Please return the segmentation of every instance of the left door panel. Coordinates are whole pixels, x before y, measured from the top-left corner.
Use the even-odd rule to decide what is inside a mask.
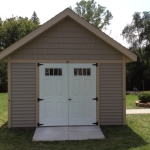
[[[49,64],[43,63],[43,65],[39,66],[39,98],[44,100],[39,101],[39,123],[42,124],[44,125],[42,126],[57,126],[68,125],[68,80],[67,65],[65,64]]]

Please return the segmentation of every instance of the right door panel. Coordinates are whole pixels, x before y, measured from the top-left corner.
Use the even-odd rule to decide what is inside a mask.
[[[69,64],[69,99],[72,99],[70,100],[69,101],[69,125],[93,125],[92,123],[96,122],[96,101],[91,99],[96,98],[96,67],[91,64]]]

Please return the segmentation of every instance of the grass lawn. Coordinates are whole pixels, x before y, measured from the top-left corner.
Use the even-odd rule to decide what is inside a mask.
[[[34,129],[8,129],[7,126],[7,94],[3,93],[4,94],[0,94],[0,150],[150,150],[150,114],[132,115],[127,115],[127,125],[125,126],[101,126],[101,128],[106,138],[107,139],[101,140],[92,140],[76,141],[72,141],[50,142],[31,142],[34,133]]]
[[[139,99],[138,98],[137,94],[127,94],[126,97],[126,108],[129,109],[144,109],[144,107],[139,107],[135,105],[135,101]]]
[[[7,102],[8,97],[7,93],[0,93],[0,125],[1,125],[6,122],[7,118],[7,105],[8,107]]]

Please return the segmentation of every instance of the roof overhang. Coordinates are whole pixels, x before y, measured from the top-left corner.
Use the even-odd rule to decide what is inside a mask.
[[[48,29],[63,19],[68,16],[73,19],[80,24],[97,36],[110,45],[116,49],[129,59],[131,63],[131,61],[135,61],[137,60],[137,56],[126,48],[117,42],[113,39],[111,38],[103,32],[95,27],[91,24],[89,23],[81,17],[72,11],[72,10],[68,8],[66,9],[51,19],[35,30],[21,39],[4,50],[0,53],[0,60],[2,60],[7,57],[16,50],[24,45],[36,37],[41,34]]]

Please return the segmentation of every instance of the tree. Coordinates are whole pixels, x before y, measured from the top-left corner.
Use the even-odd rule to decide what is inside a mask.
[[[32,16],[31,19],[33,23],[39,25],[40,23],[39,18],[37,16],[36,12],[34,11]]]
[[[113,17],[110,11],[105,9],[107,8],[105,7],[104,7],[98,4],[97,6],[97,4],[94,0],[90,0],[86,1],[87,0],[81,0],[81,1],[76,3],[76,8],[75,6],[74,10],[78,15],[82,17],[88,22],[92,24],[97,28],[101,30],[102,29],[104,29],[105,30],[108,24],[109,26],[110,22],[110,21]]]
[[[2,26],[2,19],[0,17],[0,26]]]
[[[140,13],[141,12],[136,12],[133,14],[133,18],[131,24],[126,25],[122,32],[122,34],[123,36],[132,47],[139,47],[148,46],[146,45],[150,44],[150,12],[146,12]]]
[[[1,62],[0,65],[0,92],[7,92],[7,64],[3,62]]]
[[[38,24],[33,23],[33,22],[26,17],[27,18],[19,17],[12,17],[7,19],[3,21],[2,21],[0,17],[0,52],[4,50],[4,49],[8,47],[23,37],[38,27]],[[0,92],[6,92],[7,90],[7,64],[1,62],[0,65]]]
[[[19,17],[11,17],[13,18],[9,18],[2,22],[2,25],[0,27],[0,51],[2,51],[4,49],[8,47],[26,35],[38,27],[38,25],[33,23],[33,22],[26,17],[27,18]]]
[[[140,13],[141,12],[137,12],[133,14],[133,18],[131,24],[126,25],[122,32],[123,37],[125,38],[130,45],[130,50],[136,54],[137,56],[137,62],[135,62],[127,64],[127,89],[131,89],[135,86],[139,88],[141,90],[143,89],[142,85],[144,80],[145,84],[145,89],[150,89],[150,12],[146,12]]]

